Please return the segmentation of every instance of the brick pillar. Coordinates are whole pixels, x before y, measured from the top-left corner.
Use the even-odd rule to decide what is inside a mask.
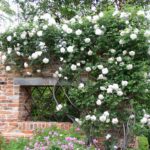
[[[29,100],[28,103],[26,100],[28,96],[27,91],[24,90],[23,87],[17,86],[19,85],[14,85],[13,81],[17,74],[13,73],[7,73],[2,65],[0,65],[0,132],[2,132],[8,130],[17,126],[17,122],[22,121],[24,121],[28,119],[27,115],[28,115],[26,108],[30,111],[30,104]]]

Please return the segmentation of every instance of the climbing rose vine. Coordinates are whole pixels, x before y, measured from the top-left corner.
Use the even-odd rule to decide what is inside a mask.
[[[41,72],[44,67],[51,65],[54,56],[61,65],[53,76],[60,79],[58,81],[65,80],[71,84],[67,89],[66,98],[80,114],[80,118],[73,118],[78,125],[84,130],[88,138],[88,143],[91,143],[94,137],[100,134],[106,137],[106,145],[116,147],[119,142],[120,136],[117,131],[119,130],[121,135],[126,135],[127,129],[134,125],[135,122],[147,123],[148,122],[143,116],[143,110],[150,114],[150,107],[149,103],[150,93],[149,81],[150,49],[149,45],[150,41],[149,18],[145,11],[133,9],[130,8],[129,10],[119,11],[110,10],[105,12],[101,12],[94,14],[90,14],[86,16],[76,16],[70,20],[63,20],[63,23],[59,24],[48,14],[44,14],[43,16],[36,16],[33,23],[29,22],[19,26],[15,30],[5,33],[0,37],[1,43],[2,61],[6,66],[6,71],[10,72],[14,68],[20,68],[21,71],[27,68],[32,68],[32,71],[27,71],[26,74],[31,76],[35,72]],[[69,107],[67,102],[61,103],[56,100],[56,112],[67,111]]]

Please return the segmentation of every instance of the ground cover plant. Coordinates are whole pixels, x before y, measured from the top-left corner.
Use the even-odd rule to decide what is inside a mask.
[[[61,64],[58,70],[54,73],[54,77],[59,79],[58,83],[65,80],[70,83],[70,87],[62,87],[67,100],[62,102],[59,99],[55,98],[56,108],[56,113],[61,113],[65,112],[70,119],[78,124],[82,129],[87,137],[86,145],[89,145],[93,143],[93,139],[99,136],[105,137],[106,141],[105,143],[106,149],[113,149],[119,147],[123,149],[127,149],[128,145],[134,137],[135,133],[134,134],[135,125],[140,125],[149,130],[150,122],[150,107],[149,103],[150,95],[150,86],[149,82],[150,76],[150,58],[150,49],[149,45],[150,41],[149,18],[148,12],[139,7],[126,7],[121,10],[116,10],[111,7],[106,11],[96,11],[88,12],[83,15],[77,15],[69,20],[63,19],[58,23],[51,14],[47,13],[41,14],[37,14],[33,17],[33,21],[29,20],[29,21],[20,25],[16,28],[1,35],[0,39],[1,43],[2,61],[6,68],[7,73],[15,70],[23,72],[30,76],[42,72],[42,68],[53,64],[54,60]],[[71,105],[81,115],[77,118],[68,114]],[[120,138],[123,141],[120,145]]]

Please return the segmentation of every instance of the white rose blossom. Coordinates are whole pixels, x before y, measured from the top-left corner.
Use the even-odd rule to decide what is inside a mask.
[[[49,63],[49,59],[48,58],[44,58],[43,61],[44,65],[45,64]]]
[[[128,85],[128,81],[122,81],[121,83],[123,87],[127,86]]]
[[[118,124],[118,122],[119,122],[117,118],[113,118],[112,120],[112,124]]]
[[[93,55],[93,51],[89,50],[87,54],[90,56]]]
[[[75,34],[79,36],[80,35],[82,34],[82,30],[79,29],[75,31]]]
[[[127,70],[132,70],[133,69],[133,65],[131,64],[129,64],[126,66]]]
[[[111,138],[111,134],[107,134],[106,136],[106,140],[109,140]]]
[[[86,38],[84,39],[85,43],[90,43],[91,41],[91,39],[90,38]]]
[[[11,71],[11,67],[10,66],[6,66],[6,70],[7,72]]]
[[[86,67],[85,69],[88,73],[89,71],[90,73],[91,69],[90,67]]]
[[[72,53],[74,52],[74,46],[71,46],[67,47],[67,52]]]
[[[135,56],[135,51],[130,51],[129,54],[131,56]]]
[[[99,107],[102,103],[102,102],[99,98],[96,102],[96,103]]]
[[[40,37],[43,35],[43,30],[42,32],[41,30],[37,32],[37,36]]]
[[[65,53],[66,51],[64,47],[61,47],[60,50],[61,53]]]
[[[83,89],[84,87],[84,83],[80,83],[78,87],[78,89]]]
[[[103,115],[99,117],[99,119],[101,122],[105,122],[106,120],[106,116]]]
[[[103,35],[104,33],[104,31],[98,28],[95,30],[95,34],[98,35]]]
[[[59,111],[64,107],[60,104],[59,103],[56,107],[56,110]]]
[[[12,36],[8,36],[7,38],[8,39],[6,40],[10,42],[12,40]]]
[[[73,71],[77,70],[77,66],[74,64],[71,65],[71,70]]]
[[[103,68],[102,70],[102,74],[106,75],[107,73],[108,75],[109,70],[107,68]]]
[[[137,39],[137,35],[133,33],[133,34],[130,35],[131,40],[133,40]]]

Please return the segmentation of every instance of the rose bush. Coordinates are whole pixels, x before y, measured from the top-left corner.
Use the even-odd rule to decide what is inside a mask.
[[[150,63],[149,59],[150,49],[149,44],[150,40],[149,17],[146,11],[133,8],[129,8],[122,11],[115,11],[113,8],[106,12],[92,13],[86,16],[76,16],[70,20],[64,20],[64,23],[58,24],[50,15],[46,14],[37,17],[37,18],[32,24],[28,24],[21,26],[14,30],[3,34],[0,38],[3,63],[6,64],[6,70],[11,72],[11,66],[22,69],[30,67],[37,72],[40,71],[43,66],[48,66],[51,62],[52,55],[62,64],[54,74],[54,77],[71,82],[71,84],[67,90],[66,97],[69,101],[80,113],[80,118],[73,118],[82,128],[85,132],[88,138],[88,144],[92,143],[92,139],[100,133],[104,136],[106,136],[106,146],[113,147],[119,144],[119,139],[123,138],[122,148],[126,149],[128,143],[128,139],[131,133],[130,130],[133,126],[135,122],[139,122],[143,114],[141,109],[145,109],[149,114],[150,110],[149,101],[150,96],[149,75],[150,68],[149,67]],[[59,104],[56,99],[57,104],[56,109],[61,112],[64,108],[64,104]],[[65,111],[67,112],[67,102],[65,105]],[[31,76],[31,71],[26,73]],[[116,134],[118,129],[120,134]],[[42,67],[39,66],[40,63]]]

